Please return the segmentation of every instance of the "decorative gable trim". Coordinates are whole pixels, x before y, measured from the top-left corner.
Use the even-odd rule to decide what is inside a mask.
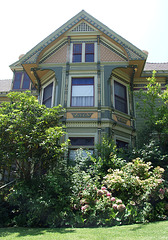
[[[147,57],[147,55],[139,49],[123,38],[110,29],[100,22],[83,10],[80,12],[61,27],[50,35],[31,50],[22,58],[21,64],[37,63],[36,62],[38,57],[41,51],[50,44],[63,34],[74,27],[75,31],[80,31],[84,27],[86,31],[87,27],[87,23],[86,25],[80,25],[76,26],[77,22],[78,24],[82,20],[87,22],[89,27],[89,23],[90,24],[94,27],[102,32],[119,44],[125,49],[129,57],[129,60],[133,60],[138,59],[145,60]],[[92,26],[91,28],[87,29],[91,31]]]
[[[127,53],[130,60],[142,60],[142,54],[141,56],[138,52],[134,51],[131,49],[127,47],[125,47],[125,49]]]
[[[81,23],[71,30],[71,32],[93,32],[97,31],[85,22],[83,22]]]

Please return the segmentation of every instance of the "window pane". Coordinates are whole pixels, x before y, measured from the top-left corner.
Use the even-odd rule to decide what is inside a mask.
[[[94,83],[94,78],[72,78],[72,84],[75,85],[93,85]]]
[[[52,98],[47,99],[44,103],[43,101],[43,106],[44,104],[47,108],[51,108],[52,100]]]
[[[71,102],[71,106],[78,107],[89,107],[94,106],[94,97],[72,97]]]
[[[50,84],[46,87],[44,88],[43,95],[43,103],[42,104],[46,105],[46,107],[50,108],[52,104],[52,97],[53,87],[53,83]]]
[[[82,44],[73,44],[73,53],[78,53],[79,54],[80,53],[81,55],[82,51]]]
[[[77,138],[78,137],[71,137],[69,138],[71,142],[72,147],[73,146],[93,146],[94,144],[94,137],[83,137],[85,138],[81,137]]]
[[[73,86],[72,87],[72,96],[93,96],[93,85],[82,85],[84,86],[77,85],[77,86],[75,85]]]
[[[71,102],[71,106],[83,106],[81,107],[88,106],[94,106],[94,79],[92,78],[73,78],[72,81],[72,89]]]
[[[125,86],[120,84],[116,82],[115,81],[115,86],[114,84],[115,90],[115,95],[119,96],[125,99],[126,99],[126,87]]]
[[[82,149],[78,150],[80,149],[70,149],[69,152],[69,159],[70,161],[74,161],[76,157],[80,154],[80,156],[83,156],[81,157],[85,158],[89,155],[87,155],[88,152],[92,155],[94,151],[93,150],[93,149],[84,150]]]
[[[22,76],[22,72],[16,72],[15,74],[13,86],[13,89],[20,89],[21,82]]]
[[[86,43],[85,46],[85,53],[94,53],[94,43]]]
[[[82,56],[81,54],[77,54],[73,55],[73,62],[81,62]]]
[[[81,62],[82,60],[82,44],[73,44],[73,62]]]
[[[120,111],[126,113],[128,113],[127,105],[127,101],[126,86],[123,85],[115,81],[114,83],[114,87],[115,103],[115,108]]]
[[[30,79],[28,75],[26,74],[28,73],[24,73],[23,83],[22,88],[23,89],[29,89],[30,87]]]
[[[120,111],[126,113],[127,113],[127,102],[125,102],[125,100],[120,98],[116,96],[115,97],[115,108]]]
[[[85,62],[94,62],[94,54],[86,54],[85,57]]]
[[[128,148],[128,142],[125,142],[120,140],[116,140],[116,144],[117,148]]]
[[[89,44],[85,44],[85,62],[94,62],[94,44],[92,43],[87,43]]]

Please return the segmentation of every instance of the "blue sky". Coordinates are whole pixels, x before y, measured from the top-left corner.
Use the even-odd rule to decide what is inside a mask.
[[[0,74],[0,79],[6,79],[14,77],[11,70],[10,71],[9,65],[17,61],[19,56],[27,52],[46,37],[83,9],[114,31],[123,37],[141,50],[147,50],[149,53],[147,61],[150,62],[168,62],[168,0],[143,0],[139,1],[127,0],[106,0],[102,1],[88,0],[83,1],[75,0],[67,1],[47,0],[31,0],[27,1],[19,0],[5,0],[0,3],[1,14],[0,15],[0,22],[1,26],[0,51],[1,55],[0,62],[1,69]]]

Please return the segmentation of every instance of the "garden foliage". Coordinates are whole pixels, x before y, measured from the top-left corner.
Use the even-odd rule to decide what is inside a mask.
[[[35,227],[59,227],[72,226],[77,227],[100,226],[109,226],[133,223],[168,219],[168,189],[163,178],[164,169],[159,167],[153,167],[150,162],[145,163],[142,159],[138,158],[130,162],[123,161],[123,164],[117,168],[110,168],[102,179],[102,174],[97,174],[99,170],[95,157],[89,158],[81,159],[77,158],[76,166],[68,166],[66,161],[60,162],[60,166],[45,174],[40,178],[31,179],[30,182],[20,181],[11,188],[9,193],[4,197],[3,207],[6,207],[10,218],[10,222],[6,217],[6,224],[11,225]],[[112,161],[111,167],[114,166]]]
[[[145,91],[141,89],[138,95],[138,101],[137,106],[140,110],[141,116],[145,121],[144,122],[144,126],[142,126],[142,130],[140,133],[145,139],[147,138],[143,135],[148,135],[147,141],[151,141],[152,139],[157,140],[164,150],[166,150],[168,146],[167,144],[168,142],[168,92],[168,88],[166,85],[164,90],[160,83],[156,80],[155,76],[156,72],[154,71],[153,70],[153,75],[147,79],[148,83],[146,87],[146,91]],[[145,127],[145,132],[144,130]],[[143,141],[144,143],[144,138]],[[148,134],[147,133],[148,130]]]
[[[114,143],[111,139],[103,138],[101,144],[97,146],[94,155],[88,154],[89,155],[82,154],[82,148],[76,152],[76,158],[74,164],[69,164],[68,159],[62,156],[66,151],[67,143],[60,144],[60,139],[64,133],[60,118],[62,111],[60,106],[52,109],[48,109],[44,106],[39,105],[36,99],[27,92],[26,94],[11,93],[9,103],[4,103],[0,111],[0,142],[1,169],[9,170],[13,163],[17,166],[15,175],[16,181],[13,185],[8,188],[3,189],[0,194],[0,226],[45,227],[65,227],[69,226],[78,227],[101,226],[109,226],[134,223],[168,219],[168,188],[164,173],[167,166],[167,153],[160,148],[155,142],[150,142],[143,148],[129,150],[124,159],[124,152],[117,149]]]
[[[30,92],[23,93],[13,92],[8,94],[9,102],[3,102],[0,111],[0,173],[14,173],[14,177],[28,181],[35,176],[43,174],[49,169],[53,168],[66,149],[67,143],[60,143],[60,140],[64,133],[63,128],[60,122],[60,117],[62,116],[63,110],[61,106],[50,108],[39,104],[35,96],[32,96]]]

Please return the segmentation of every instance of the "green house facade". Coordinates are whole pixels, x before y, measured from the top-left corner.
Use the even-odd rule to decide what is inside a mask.
[[[120,148],[129,145],[134,147],[136,140],[136,132],[141,126],[142,122],[135,107],[136,103],[135,93],[145,86],[147,82],[146,78],[151,76],[153,70],[156,70],[156,76],[158,80],[164,87],[168,79],[168,63],[156,64],[147,62],[148,53],[139,49],[113,31],[83,10],[75,16],[24,55],[20,56],[19,60],[11,65],[10,67],[14,74],[13,80],[11,86],[11,91],[23,91],[29,88],[38,98],[40,103],[44,104],[48,107],[52,107],[60,104],[66,109],[63,121],[66,126],[67,133],[65,137],[71,139],[71,145],[72,155],[74,149],[81,147],[93,150],[96,143],[100,143],[103,136],[108,135],[113,139]]]

